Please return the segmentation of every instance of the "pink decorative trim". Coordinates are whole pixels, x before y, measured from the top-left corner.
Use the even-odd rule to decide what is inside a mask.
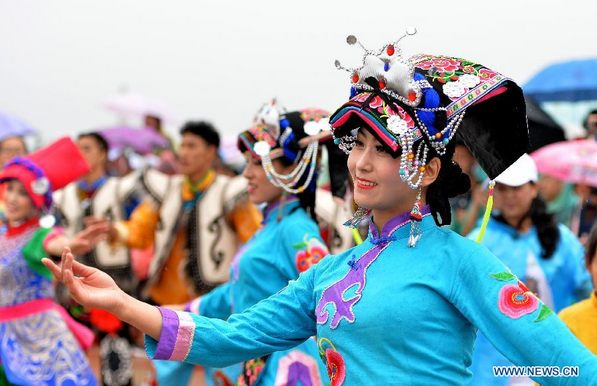
[[[190,302],[189,305],[189,312],[193,313],[197,315],[200,315],[200,309],[201,297],[198,297]]]
[[[43,244],[43,248],[47,251],[47,245],[54,239],[58,237],[63,235],[64,233],[63,229],[59,227],[56,227],[48,234],[44,240]]]
[[[91,330],[76,321],[68,314],[64,308],[55,303],[50,299],[38,299],[13,306],[4,307],[0,308],[0,323],[20,319],[33,315],[51,311],[57,311],[60,315],[84,350],[90,348],[94,340],[94,335]]]
[[[323,386],[323,384],[319,372],[318,363],[314,358],[309,356],[298,350],[295,350],[290,353],[279,360],[276,378],[274,386],[284,386],[288,385],[288,378],[291,365],[298,362],[304,365],[308,370],[312,386]]]
[[[175,345],[171,356],[168,360],[175,361],[184,361],[189,355],[194,336],[195,328],[195,323],[189,313],[185,312],[175,311],[179,319],[179,325]]]

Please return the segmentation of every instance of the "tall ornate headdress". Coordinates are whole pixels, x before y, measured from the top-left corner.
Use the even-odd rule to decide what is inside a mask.
[[[470,150],[489,177],[494,179],[525,152],[529,143],[524,100],[522,90],[510,79],[477,63],[454,57],[427,55],[418,55],[408,58],[404,58],[398,44],[403,37],[416,34],[416,29],[411,28],[398,40],[387,44],[377,51],[368,50],[352,35],[347,38],[348,45],[359,44],[364,51],[361,67],[348,69],[336,61],[336,68],[349,72],[351,83],[351,98],[329,118],[335,141],[344,151],[349,152],[355,139],[354,129],[367,125],[373,135],[385,146],[392,155],[401,157],[399,175],[413,189],[419,189],[431,148],[441,157],[456,134]]]
[[[329,113],[320,109],[312,108],[291,112],[287,112],[273,100],[261,108],[254,119],[254,126],[239,135],[239,150],[248,151],[255,157],[261,161],[268,178],[273,185],[283,188],[287,192],[294,194],[301,193],[310,187],[314,188],[317,171],[317,161],[318,151],[321,143],[331,140],[332,136],[328,120]],[[287,174],[280,174],[275,171],[271,160],[283,157],[295,164],[293,171]],[[340,172],[344,183],[347,172]],[[341,189],[340,185],[333,190]]]

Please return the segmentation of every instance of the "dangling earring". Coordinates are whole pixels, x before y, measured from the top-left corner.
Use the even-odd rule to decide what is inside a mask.
[[[357,228],[363,219],[371,214],[371,209],[364,208],[362,207],[358,207],[358,208],[351,218],[346,221],[343,225],[353,229]]]
[[[408,247],[415,247],[422,234],[420,230],[419,224],[422,220],[421,205],[421,194],[422,188],[419,188],[416,201],[414,204],[410,214],[410,218],[411,224],[410,234],[408,242]]]

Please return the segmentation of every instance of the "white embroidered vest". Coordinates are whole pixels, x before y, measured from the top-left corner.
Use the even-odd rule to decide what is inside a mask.
[[[347,210],[346,205],[340,205],[334,200],[331,192],[321,189],[317,189],[316,196],[315,212],[321,226],[329,229],[329,240],[326,240],[330,253],[335,255],[343,252],[355,245],[351,229],[343,225],[345,221],[351,218],[352,214]]]
[[[212,183],[197,202],[193,211],[194,217],[188,219],[187,227],[194,225],[195,229],[189,231],[191,251],[184,264],[191,264],[193,273],[192,279],[196,287],[209,289],[228,281],[230,264],[240,244],[235,232],[226,219],[226,213],[230,212],[236,203],[246,193],[246,180],[241,176],[233,178],[217,175]],[[183,177],[179,175],[175,176],[167,176],[154,170],[149,170],[144,174],[143,181],[147,190],[160,206],[160,218],[155,234],[154,243],[154,255],[149,268],[149,278],[145,288],[147,291],[159,278],[162,270],[170,254],[178,231],[181,226],[180,221],[183,211],[182,193],[183,183]]]
[[[121,221],[126,219],[124,203],[134,192],[136,185],[139,180],[139,174],[134,172],[124,177],[109,177],[105,183],[101,186],[88,201],[86,206],[80,200],[76,183],[71,183],[61,190],[54,192],[53,197],[54,205],[62,217],[61,225],[66,234],[69,238],[84,228],[83,221],[84,216],[103,217],[113,222]],[[96,267],[103,270],[129,270],[131,265],[129,250],[124,247],[115,248],[103,240],[94,249],[91,254]]]

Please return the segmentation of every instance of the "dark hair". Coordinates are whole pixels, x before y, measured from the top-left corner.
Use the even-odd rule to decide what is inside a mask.
[[[452,160],[455,149],[455,141],[451,141],[446,148],[445,154],[441,156],[428,144],[429,151],[428,154],[428,161],[435,157],[439,158],[441,165],[440,171],[435,181],[427,187],[426,200],[435,221],[438,226],[449,225],[451,222],[451,208],[449,199],[465,193],[469,191],[471,187],[471,182],[469,176],[463,172],[460,166]]]
[[[4,141],[10,138],[15,138],[19,140],[24,148],[25,154],[29,153],[28,152],[27,144],[24,138],[25,137],[14,135],[10,135],[0,140],[0,148],[3,142],[4,144]]]
[[[181,135],[187,134],[191,134],[199,136],[205,140],[208,144],[219,148],[220,142],[220,138],[219,134],[215,128],[211,123],[204,121],[189,121],[184,124],[180,131]]]
[[[532,202],[529,210],[525,216],[520,221],[516,228],[520,228],[523,222],[526,218],[530,218],[537,231],[537,235],[542,248],[541,258],[549,259],[555,251],[560,238],[560,234],[558,226],[553,214],[550,214],[547,210],[547,206],[544,200],[538,195]],[[500,215],[493,217],[498,221],[507,224],[507,222],[501,213]]]
[[[586,245],[585,253],[586,265],[588,266],[592,264],[594,257],[595,259],[595,254],[597,250],[597,222],[592,227]]]
[[[80,134],[78,137],[79,140],[83,138],[93,138],[96,142],[99,148],[103,151],[107,153],[109,150],[109,145],[105,138],[100,134],[97,132],[88,132],[86,133]]]
[[[589,130],[588,125],[588,118],[593,115],[597,115],[597,109],[593,109],[587,114],[583,122],[583,126],[587,131]]]

